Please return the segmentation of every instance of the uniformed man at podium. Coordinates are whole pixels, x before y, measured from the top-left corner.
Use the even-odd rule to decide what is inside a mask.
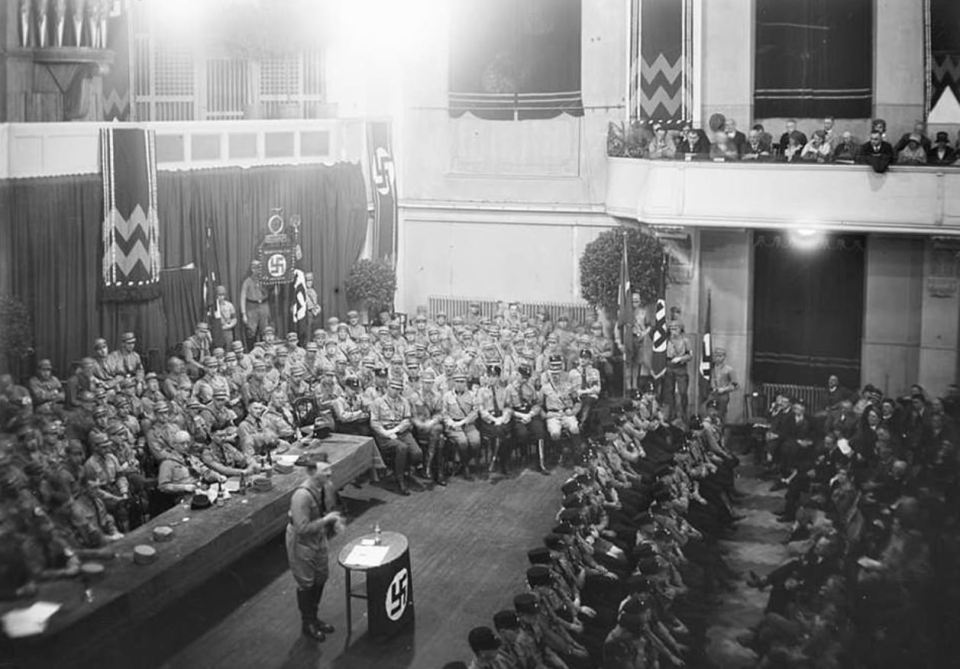
[[[328,538],[344,528],[344,520],[338,511],[332,509],[335,495],[331,482],[331,464],[324,462],[318,462],[305,456],[296,462],[306,468],[307,477],[293,492],[286,531],[286,549],[291,572],[297,584],[297,600],[302,622],[302,631],[305,636],[320,642],[335,631],[333,627],[317,617],[318,608],[329,573],[328,556]]]

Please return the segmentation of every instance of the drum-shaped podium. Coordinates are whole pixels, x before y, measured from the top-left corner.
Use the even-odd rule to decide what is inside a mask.
[[[352,599],[367,599],[368,629],[371,636],[384,637],[393,635],[413,620],[413,592],[408,541],[404,535],[397,532],[382,532],[379,546],[373,533],[349,541],[339,553],[338,561],[345,571],[347,637],[352,635]],[[364,572],[366,577],[366,594],[355,594],[352,590],[352,572]]]

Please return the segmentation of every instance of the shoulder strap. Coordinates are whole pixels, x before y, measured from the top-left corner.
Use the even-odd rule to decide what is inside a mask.
[[[315,501],[320,511],[321,516],[322,515],[326,514],[326,507],[322,498],[322,495],[318,497],[317,493],[308,485],[304,484],[300,486],[300,488],[307,491]]]

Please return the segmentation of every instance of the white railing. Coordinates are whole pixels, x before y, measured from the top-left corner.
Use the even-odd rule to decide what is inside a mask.
[[[810,165],[800,164],[657,161],[609,157],[605,205],[607,213],[655,225],[739,228],[808,228],[856,232],[882,232],[911,234],[960,235],[960,167],[893,167],[881,175],[864,165]]]
[[[331,164],[343,161],[358,162],[364,159],[365,138],[364,121],[359,119],[315,120],[245,120],[160,122],[140,123],[128,125],[155,129],[157,136],[157,161],[159,170],[180,170],[289,164]],[[24,123],[20,124],[0,124],[0,178],[24,178],[99,172],[99,129],[109,124],[98,123]]]

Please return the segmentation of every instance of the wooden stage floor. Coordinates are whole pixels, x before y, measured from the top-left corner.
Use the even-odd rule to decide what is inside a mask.
[[[135,664],[180,669],[194,668],[213,669],[328,667],[342,669],[442,667],[448,660],[471,660],[465,634],[475,625],[491,625],[493,612],[510,604],[514,594],[525,590],[526,549],[538,546],[553,524],[565,472],[556,469],[550,477],[528,470],[497,482],[452,480],[449,486],[402,497],[388,489],[366,485],[360,490],[348,486],[342,493],[351,500],[351,520],[344,535],[336,538],[331,544],[331,573],[321,605],[321,616],[338,630],[320,645],[301,637],[292,578],[286,568],[282,538],[269,542],[151,622],[128,645],[128,659],[138,658]],[[377,521],[383,529],[402,532],[410,539],[416,618],[413,628],[386,642],[371,640],[366,633],[366,604],[356,599],[353,610],[353,637],[346,646],[343,570],[336,563],[336,556],[347,539],[369,532]]]

